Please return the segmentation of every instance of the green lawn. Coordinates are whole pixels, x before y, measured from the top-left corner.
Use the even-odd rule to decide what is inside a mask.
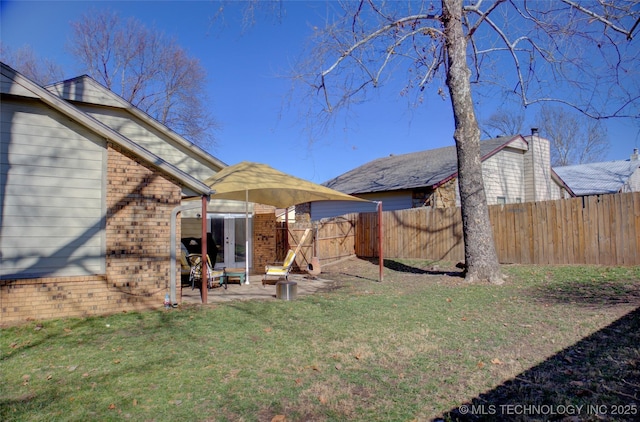
[[[621,419],[636,420],[640,407],[640,268],[505,266],[508,282],[501,286],[465,284],[461,277],[428,273],[430,262],[386,262],[385,281],[378,284],[376,264],[358,260],[325,269],[322,277],[336,280],[336,290],[291,301],[239,302],[89,318],[35,322],[2,330],[0,341],[0,421],[101,420],[170,421],[269,421],[281,414],[289,421],[424,421],[439,417],[464,420],[460,405],[472,405],[477,413],[488,409],[479,405],[547,404],[552,405],[620,405]],[[505,415],[484,415],[484,419],[505,420]],[[584,413],[579,421],[597,417]]]

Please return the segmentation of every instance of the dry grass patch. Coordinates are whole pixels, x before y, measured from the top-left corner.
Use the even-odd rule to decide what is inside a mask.
[[[337,289],[290,301],[233,302],[212,307],[194,307],[96,318],[49,321],[5,329],[0,340],[0,417],[3,421],[68,419],[75,420],[164,420],[268,421],[283,415],[289,421],[367,421],[457,419],[470,418],[459,411],[462,405],[530,403],[534,404],[601,403],[637,406],[640,380],[640,316],[640,268],[561,267],[555,268],[516,266],[504,267],[510,279],[502,286],[466,284],[457,269],[425,262],[386,262],[384,283],[377,282],[378,267],[375,262],[355,260],[324,268],[323,278],[334,279]],[[471,420],[492,418],[475,414]]]

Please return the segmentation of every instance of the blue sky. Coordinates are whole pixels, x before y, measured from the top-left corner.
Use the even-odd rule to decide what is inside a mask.
[[[225,27],[211,26],[211,19],[220,4],[207,1],[120,1],[110,2],[88,1],[4,1],[0,2],[0,37],[5,44],[14,49],[30,44],[38,57],[51,59],[64,67],[66,79],[82,74],[64,48],[71,34],[70,23],[92,8],[108,8],[119,12],[122,17],[135,17],[148,26],[153,26],[176,38],[179,44],[200,60],[208,75],[207,95],[210,99],[210,110],[222,127],[217,133],[217,146],[211,149],[210,153],[230,165],[245,160],[266,163],[282,171],[314,182],[321,183],[376,158],[453,145],[453,119],[449,102],[432,96],[422,108],[414,109],[393,89],[380,90],[369,102],[353,108],[348,118],[339,119],[331,129],[311,143],[305,131],[307,123],[300,120],[295,108],[288,107],[289,81],[282,77],[290,71],[289,67],[304,51],[305,42],[311,33],[313,25],[322,26],[325,7],[321,2],[289,1],[284,3],[286,14],[281,23],[271,19],[259,19],[255,25],[243,31],[239,13],[233,13],[236,5],[230,5],[231,12],[225,15]],[[640,124],[628,119],[607,121],[611,148],[604,160],[627,159],[640,142]],[[487,107],[486,115],[478,114],[479,119],[486,118],[495,108]]]

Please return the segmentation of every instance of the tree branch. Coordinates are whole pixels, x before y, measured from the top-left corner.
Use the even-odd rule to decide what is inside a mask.
[[[430,15],[420,14],[405,17],[383,26],[355,43],[342,53],[338,59],[327,69],[323,71],[321,75],[325,76],[333,71],[343,60],[351,55],[356,50],[360,47],[370,42],[374,39],[394,28],[404,23],[422,19],[435,20],[439,18],[435,15]]]
[[[477,4],[477,6],[469,10],[479,14],[480,16],[477,22],[468,30],[467,38],[471,38],[475,32],[482,23],[489,15],[496,8],[502,3],[507,0],[497,0],[488,10],[483,13],[479,13],[479,7],[481,2]]]
[[[630,30],[627,36],[627,40],[629,41],[632,39],[632,35],[633,33],[640,23],[640,17],[639,17],[634,24]]]
[[[615,31],[619,32],[626,36],[629,41],[632,35],[631,32],[619,27],[609,20],[598,14],[570,0],[560,0],[564,3],[582,12],[603,23]],[[635,26],[634,24],[634,29],[637,24],[637,21]]]

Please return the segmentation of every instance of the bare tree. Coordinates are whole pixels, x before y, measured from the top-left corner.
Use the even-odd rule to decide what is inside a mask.
[[[63,79],[63,73],[62,69],[59,65],[48,59],[38,58],[30,46],[22,47],[14,51],[4,44],[0,42],[0,60],[26,76],[33,81],[43,86]]]
[[[524,114],[511,109],[500,109],[491,114],[489,118],[482,123],[482,131],[487,137],[505,136],[521,134],[524,121]]]
[[[198,59],[192,57],[172,39],[153,29],[149,29],[133,18],[123,21],[118,14],[108,11],[92,11],[82,16],[79,21],[72,23],[73,39],[69,47],[72,53],[82,64],[89,75],[159,121],[202,147],[211,146],[214,142],[213,132],[217,126],[215,121],[205,108],[207,99],[205,93],[206,73]]]
[[[479,140],[480,134],[474,108],[472,89],[516,93],[524,106],[539,102],[558,101],[571,106],[592,117],[637,116],[640,92],[636,71],[639,54],[631,40],[640,18],[639,0],[600,1],[596,0],[576,2],[570,0],[523,2],[501,0],[465,2],[459,0],[388,2],[362,1],[341,3],[343,11],[335,21],[318,30],[316,49],[307,66],[306,82],[319,95],[318,112],[330,113],[366,98],[367,89],[380,87],[391,76],[406,72],[406,89],[416,89],[420,96],[431,91],[424,88],[431,83],[445,83],[455,118],[454,138],[457,150],[466,264],[468,281],[485,280],[500,284],[503,280],[495,249],[482,177]],[[445,89],[436,90],[443,96]]]
[[[552,166],[564,166],[576,164],[581,164],[598,161],[607,151],[609,147],[607,132],[600,121],[587,118],[583,115],[570,112],[561,107],[545,105],[541,108],[536,120],[541,135],[550,140],[551,160]]]

